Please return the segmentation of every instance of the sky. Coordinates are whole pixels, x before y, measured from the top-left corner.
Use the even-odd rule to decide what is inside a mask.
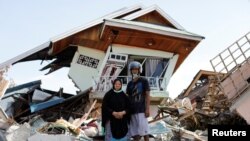
[[[168,86],[169,96],[173,98],[182,92],[190,83],[193,79],[196,73],[200,70],[212,70],[210,60],[238,39],[250,31],[250,0],[161,0],[104,0],[100,1],[94,0],[89,1],[79,0],[24,0],[20,1],[8,0],[0,0],[0,63],[12,58],[26,51],[36,47],[48,41],[54,37],[105,15],[122,8],[132,6],[137,4],[141,4],[146,7],[153,5],[157,5],[188,31],[204,36],[205,38],[192,52],[178,69],[172,77]],[[35,80],[42,79],[42,87],[48,89],[57,91],[60,87],[64,87],[64,92],[75,93],[74,83],[67,77],[68,71],[67,67],[49,75],[43,75],[48,71],[38,71],[49,62],[33,61],[31,62],[20,63],[11,67],[6,77],[8,79],[13,79],[16,85],[28,82]]]

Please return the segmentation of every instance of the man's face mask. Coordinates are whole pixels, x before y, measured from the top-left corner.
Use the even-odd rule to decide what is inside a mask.
[[[135,79],[139,77],[139,74],[132,74],[132,78]]]
[[[132,78],[134,79],[139,77],[139,69],[135,68],[137,69],[132,69],[131,74],[132,72]]]

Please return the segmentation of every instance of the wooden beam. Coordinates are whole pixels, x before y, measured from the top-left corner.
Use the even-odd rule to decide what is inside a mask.
[[[181,121],[185,119],[186,118],[190,117],[190,116],[194,115],[195,111],[193,109],[192,111],[188,111],[190,112],[184,114],[183,116],[179,117],[177,121]]]
[[[92,104],[90,108],[87,113],[82,116],[79,121],[78,121],[73,124],[77,127],[81,126],[81,125],[88,117],[95,105],[97,101],[96,99]]]
[[[0,100],[2,98],[6,91],[9,85],[9,81],[4,79],[3,77],[2,79],[0,75]]]

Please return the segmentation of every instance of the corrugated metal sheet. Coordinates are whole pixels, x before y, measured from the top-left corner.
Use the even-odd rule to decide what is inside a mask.
[[[52,99],[48,101],[36,104],[34,104],[30,105],[30,109],[31,113],[42,110],[47,108],[58,104],[63,102],[65,100],[62,98],[55,98],[57,99]]]
[[[42,50],[50,47],[51,43],[50,41],[48,42],[47,42],[37,47],[27,51],[15,57],[0,64],[0,69],[1,69],[7,66],[10,66],[18,62],[23,59],[25,59],[25,58],[34,54]]]

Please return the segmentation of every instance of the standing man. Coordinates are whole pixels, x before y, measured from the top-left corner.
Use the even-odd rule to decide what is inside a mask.
[[[150,88],[147,79],[140,77],[140,73],[142,73],[142,66],[139,62],[135,61],[134,61],[129,64],[129,69],[132,75],[132,80],[128,83],[126,93],[128,94],[131,104],[131,118],[129,130],[129,134],[133,137],[135,141],[139,141],[142,136],[144,137],[144,141],[149,141],[149,130],[147,118],[151,114],[149,113],[150,99]]]

